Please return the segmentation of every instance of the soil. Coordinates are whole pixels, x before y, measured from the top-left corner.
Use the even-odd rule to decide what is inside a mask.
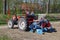
[[[58,31],[57,32],[49,33],[47,33],[40,35],[36,33],[29,32],[25,32],[18,29],[17,28],[13,29],[9,29],[7,25],[4,25],[0,26],[0,36],[5,35],[6,35],[12,39],[13,40],[60,40],[60,22],[53,22],[51,23],[53,27],[54,28]]]

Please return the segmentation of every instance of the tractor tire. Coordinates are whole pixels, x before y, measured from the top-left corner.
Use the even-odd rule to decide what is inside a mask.
[[[11,30],[12,28],[13,30],[14,24],[13,20],[9,20],[8,22],[8,26]]]
[[[20,18],[20,20],[18,22],[18,26],[20,30],[25,31],[26,31],[27,27],[27,23],[25,18]]]

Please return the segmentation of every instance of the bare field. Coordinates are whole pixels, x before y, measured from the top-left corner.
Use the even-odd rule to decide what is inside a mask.
[[[8,29],[8,27],[6,26],[1,26],[0,29],[0,36],[5,35],[6,35],[12,39],[13,40],[60,40],[60,22],[52,22],[53,29],[54,28],[58,31],[56,32],[50,33],[46,33],[43,35],[44,34],[41,35],[34,33],[21,31],[18,29]]]

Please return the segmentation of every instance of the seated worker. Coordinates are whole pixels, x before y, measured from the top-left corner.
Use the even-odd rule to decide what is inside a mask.
[[[32,10],[30,15],[34,15],[34,10],[33,12]]]
[[[22,17],[26,18],[24,17],[26,17],[26,13],[24,9],[22,12]]]
[[[36,17],[34,13],[34,11],[29,12],[29,11],[26,13],[28,18],[31,18],[36,19]],[[28,14],[27,15],[27,13],[28,13]]]
[[[40,25],[42,29],[46,28],[48,32],[49,30],[50,32],[50,30],[52,27],[49,21],[45,16],[43,19],[42,17],[39,23],[39,25]]]
[[[49,21],[46,17],[42,17],[44,18],[41,18],[39,22],[40,26],[44,23],[48,24],[49,22]]]
[[[37,28],[38,29],[41,29],[40,25],[38,25],[38,20],[34,20],[34,21],[29,27],[31,31],[32,29],[34,33],[35,32]]]
[[[15,13],[12,18],[12,21],[15,23],[17,23],[18,19],[17,20],[17,15]]]
[[[17,16],[18,15],[14,14],[12,19],[15,20],[17,20]]]
[[[27,8],[25,11],[26,15],[29,15],[30,13],[30,12]]]
[[[33,9],[30,14],[33,18],[34,16],[34,20],[36,16],[35,15]]]

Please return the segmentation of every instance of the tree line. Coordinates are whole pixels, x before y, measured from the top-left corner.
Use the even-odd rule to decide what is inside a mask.
[[[49,0],[49,2],[47,0],[40,1],[40,3],[39,3],[39,0],[34,0],[33,3],[32,3],[32,0],[29,1],[29,2],[27,2],[28,0],[25,0],[26,2],[25,3],[30,5],[32,5],[32,4],[35,5],[35,6],[32,7],[35,9],[35,11],[37,11],[38,13],[45,13],[47,10],[46,10],[47,9],[47,6],[48,6],[48,13],[60,13],[60,2],[59,2],[60,0]],[[16,6],[17,9],[19,9],[18,6],[21,6],[21,4],[23,4],[23,0],[5,0],[7,4],[4,3],[3,0],[0,0],[0,13],[4,13],[5,11],[9,9],[7,7],[8,7],[8,5],[9,5],[9,7],[12,11],[15,11],[12,8],[14,8],[14,4]],[[47,5],[47,2],[48,2],[48,5]],[[4,11],[4,9],[7,9]],[[17,10],[20,11],[20,10]],[[31,2],[29,3],[29,2]],[[51,2],[53,2],[51,3]],[[5,7],[5,6],[7,6]],[[35,6],[37,6],[35,7]],[[9,3],[9,4],[8,3]],[[40,8],[41,7],[41,8]],[[40,9],[39,8],[40,8]],[[6,14],[6,13],[5,14]]]

